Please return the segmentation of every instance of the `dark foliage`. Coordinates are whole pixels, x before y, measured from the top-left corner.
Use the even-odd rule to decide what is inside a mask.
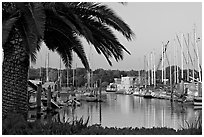
[[[97,125],[88,126],[88,119],[84,122],[83,118],[68,123],[52,122],[46,123],[44,124],[39,121],[37,121],[33,123],[27,122],[21,115],[17,114],[9,114],[6,119],[3,119],[2,132],[3,135],[201,135],[202,133],[202,125],[198,128],[190,127],[187,129],[175,130],[171,128],[137,128],[129,128],[103,127],[99,125],[95,124]]]

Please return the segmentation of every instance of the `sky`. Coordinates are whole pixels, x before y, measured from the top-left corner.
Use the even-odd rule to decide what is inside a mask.
[[[175,40],[177,34],[181,41],[181,36],[183,33],[187,39],[187,33],[192,37],[194,25],[195,25],[197,37],[202,38],[202,2],[171,2],[173,3],[165,2],[164,3],[158,2],[129,2],[124,5],[115,2],[109,3],[104,3],[114,10],[116,14],[124,20],[130,27],[135,34],[135,38],[131,41],[127,41],[123,35],[115,31],[114,33],[122,44],[130,51],[131,55],[124,52],[124,60],[117,62],[113,59],[112,59],[113,66],[110,66],[103,55],[98,55],[93,47],[89,45],[84,39],[82,39],[86,54],[89,59],[90,65],[93,70],[100,68],[106,69],[117,70],[139,70],[144,69],[144,56],[148,56],[150,52],[155,51],[155,64],[157,65],[159,61],[159,57],[161,56],[162,44],[170,41],[170,42],[167,48],[167,55],[171,63],[173,63],[173,51],[176,44],[179,52],[179,48],[177,39]],[[32,64],[30,65],[36,68],[45,66],[45,61],[46,55],[49,51],[50,60],[49,65],[54,68],[59,68],[60,64],[59,62],[60,58],[58,54],[48,50],[44,44],[37,56],[37,60],[36,64]],[[73,63],[73,68],[79,67],[83,67],[82,63],[81,63],[76,54],[75,55]],[[199,52],[200,62],[202,61],[202,49],[201,47],[202,43],[201,39],[198,43],[198,48]],[[193,55],[192,45],[190,45],[191,54]],[[178,52],[177,60],[178,58],[180,61],[180,56]],[[191,37],[191,41],[193,40]],[[63,64],[63,68],[65,68]],[[185,44],[184,47],[185,50]]]

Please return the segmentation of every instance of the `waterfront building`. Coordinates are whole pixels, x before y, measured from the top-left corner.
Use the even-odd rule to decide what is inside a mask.
[[[121,84],[116,84],[118,85],[117,88],[119,90],[123,89],[123,90],[127,91],[132,88],[133,88],[134,83],[135,81],[135,77],[131,77],[127,76],[128,77],[121,77]]]

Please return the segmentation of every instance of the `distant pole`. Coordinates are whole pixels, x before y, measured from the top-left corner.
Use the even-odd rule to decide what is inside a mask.
[[[36,100],[37,104],[36,102],[37,106],[37,118],[38,120],[41,116],[41,93],[42,87],[41,83],[37,85],[37,96]]]
[[[49,84],[48,89],[47,102],[47,110],[50,111],[51,109],[51,88]]]

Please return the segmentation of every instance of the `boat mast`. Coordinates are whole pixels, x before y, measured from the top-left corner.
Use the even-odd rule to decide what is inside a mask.
[[[61,56],[60,59],[60,65],[59,76],[60,88],[62,87],[61,72]]]
[[[140,80],[141,82],[140,77],[141,77],[140,74],[140,70],[138,70],[139,74],[139,86],[140,84]]]
[[[166,53],[163,47],[163,60],[164,60],[163,67],[164,67],[164,85],[166,85],[166,66],[165,66],[166,56],[165,57]],[[163,46],[164,47],[164,46]]]
[[[176,46],[176,68],[177,76],[176,74],[177,78],[176,76],[177,81],[176,79],[177,83],[179,83],[179,73],[178,66],[179,68],[178,63],[179,65],[178,61],[177,57],[178,59],[178,46]]]
[[[46,75],[46,82],[50,81],[49,80],[49,76],[48,72],[49,66],[49,51],[48,53],[47,62]]]
[[[139,83],[140,86],[141,84],[141,80],[140,79],[141,77],[140,70],[138,70]],[[140,57],[139,60],[139,65],[141,62],[140,61]]]
[[[76,75],[75,73],[76,76],[75,85],[77,89],[77,62],[76,64],[76,73],[75,71]]]
[[[197,58],[197,64],[198,66],[197,65],[198,69],[198,81],[202,82],[201,81],[201,73],[199,64],[200,60],[199,62],[199,57],[198,46],[197,41],[196,28],[194,28],[194,34],[195,32],[194,38],[195,36],[194,40],[195,38],[195,46],[197,53],[196,52]]]
[[[73,69],[73,80],[72,84],[73,82],[73,88],[75,83],[75,81],[74,83],[75,79],[75,75],[74,66]]]
[[[164,49],[163,48],[163,43],[162,45],[162,84],[164,81],[164,57],[163,53]]]
[[[154,73],[154,88],[156,88],[156,70],[155,66],[156,68],[155,63],[156,63],[155,60],[156,62],[155,53],[155,49],[153,52],[154,59],[153,63],[154,61],[154,67],[153,65]]]
[[[154,82],[153,79],[154,81],[153,77],[154,79],[153,74],[153,53],[151,51],[151,82],[152,80],[151,84],[154,84]]]
[[[147,70],[148,74],[147,72],[148,78],[148,87],[150,84],[150,78],[149,65],[150,67],[149,62],[149,53],[147,56]]]
[[[184,67],[183,60],[183,34],[181,34],[181,79],[184,80],[184,75],[183,71]]]
[[[195,64],[196,58],[195,60],[196,56],[195,58],[196,54],[196,53],[194,53],[193,66],[193,83],[195,79]],[[194,46],[196,42],[194,41],[196,41],[195,32],[195,28],[194,28],[193,32],[193,36]],[[195,49],[193,45],[194,51],[195,52]]]
[[[173,51],[173,57],[174,71],[174,84],[176,84],[176,49],[175,51],[176,47],[175,49],[176,43],[175,45],[175,40],[174,38]]]
[[[186,44],[187,48],[187,51],[188,49],[187,54],[187,81],[189,81],[189,71],[190,65],[189,67],[190,63],[190,59],[189,61],[190,56],[189,51],[189,32],[187,35],[188,40],[187,38],[187,42]]]
[[[68,62],[67,73],[67,87],[69,87],[69,60],[68,58]]]
[[[169,56],[170,60],[169,63],[170,71],[169,76],[170,74],[169,78],[170,80],[169,79],[170,82],[170,86],[172,90],[172,78],[171,71],[172,73],[171,66],[171,58],[172,60],[171,56],[172,57],[170,52]]]
[[[147,84],[146,73],[146,56],[144,54],[144,74],[145,80],[144,78],[145,82],[145,89]]]

